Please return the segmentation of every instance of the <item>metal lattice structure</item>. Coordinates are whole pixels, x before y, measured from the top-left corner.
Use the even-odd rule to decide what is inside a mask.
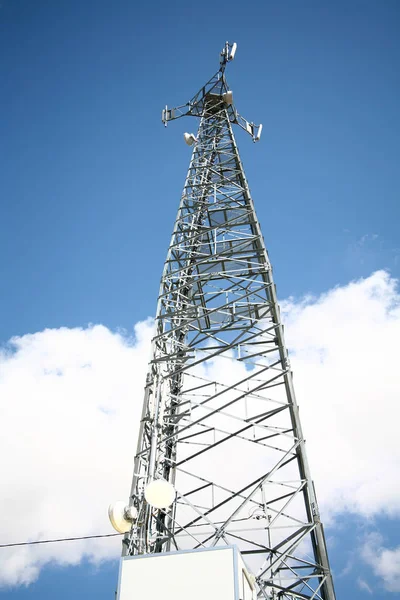
[[[335,596],[315,493],[309,470],[272,271],[231,126],[237,123],[257,140],[262,129],[238,116],[225,77],[225,68],[237,48],[227,43],[221,54],[220,69],[189,103],[176,109],[162,111],[164,122],[188,115],[200,117],[198,136],[184,134],[193,151],[161,281],[151,359],[148,372],[130,502],[137,510],[138,517],[123,544],[124,555],[153,553],[236,544],[256,578],[258,598],[293,598],[334,600]],[[155,509],[146,502],[144,492],[147,484],[158,477],[175,485],[176,499],[168,509]]]

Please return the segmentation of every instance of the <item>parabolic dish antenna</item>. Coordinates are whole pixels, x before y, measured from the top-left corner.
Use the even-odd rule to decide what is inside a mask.
[[[112,525],[115,530],[120,533],[126,533],[130,531],[132,524],[137,518],[137,511],[135,507],[127,507],[124,501],[118,501],[109,506],[108,513],[109,518]]]
[[[174,486],[170,483],[163,479],[157,479],[150,482],[147,486],[145,490],[145,498],[148,503],[152,506],[159,509],[165,509],[170,506],[173,502],[176,494]]]

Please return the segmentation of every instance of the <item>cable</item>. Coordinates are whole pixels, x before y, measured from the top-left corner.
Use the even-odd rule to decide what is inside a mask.
[[[40,540],[25,542],[12,543],[4,544],[0,544],[0,548],[16,547],[23,546],[43,544],[52,543],[64,542],[69,541],[76,541],[90,539],[106,538],[124,535],[120,533],[112,533],[108,534],[85,536],[75,537],[44,540]],[[243,518],[241,519],[237,519],[232,522],[245,521],[249,519]],[[223,524],[222,520],[221,522],[216,524]],[[195,526],[202,526],[201,524]]]
[[[34,545],[52,543],[82,540],[100,538],[105,538],[123,535],[119,533],[114,533],[110,534],[96,535],[76,537],[55,539],[44,540],[25,542],[14,543],[4,544],[0,544],[0,548],[12,547],[21,546]]]

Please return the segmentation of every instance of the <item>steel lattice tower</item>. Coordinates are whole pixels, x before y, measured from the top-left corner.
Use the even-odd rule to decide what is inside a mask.
[[[237,124],[250,133],[256,142],[262,129],[240,117],[234,106],[225,76],[226,65],[233,57],[237,46],[227,43],[222,51],[219,70],[187,105],[162,111],[164,124],[186,114],[201,118],[197,137],[185,134],[186,141],[194,147],[161,280],[151,358],[147,378],[130,502],[137,516],[123,543],[123,555],[143,554],[236,544],[256,579],[258,598],[293,598],[334,600],[335,596],[322,526],[313,484],[309,470],[272,271],[233,133],[232,124]],[[177,497],[168,509],[157,509],[148,504],[144,495],[146,485],[155,479],[165,479],[175,487]]]

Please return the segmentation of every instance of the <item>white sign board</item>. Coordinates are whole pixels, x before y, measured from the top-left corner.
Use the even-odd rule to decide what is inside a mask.
[[[235,547],[229,546],[222,548],[215,548],[128,557],[121,558],[118,600],[189,600],[253,600],[254,594],[249,576],[239,553]]]

